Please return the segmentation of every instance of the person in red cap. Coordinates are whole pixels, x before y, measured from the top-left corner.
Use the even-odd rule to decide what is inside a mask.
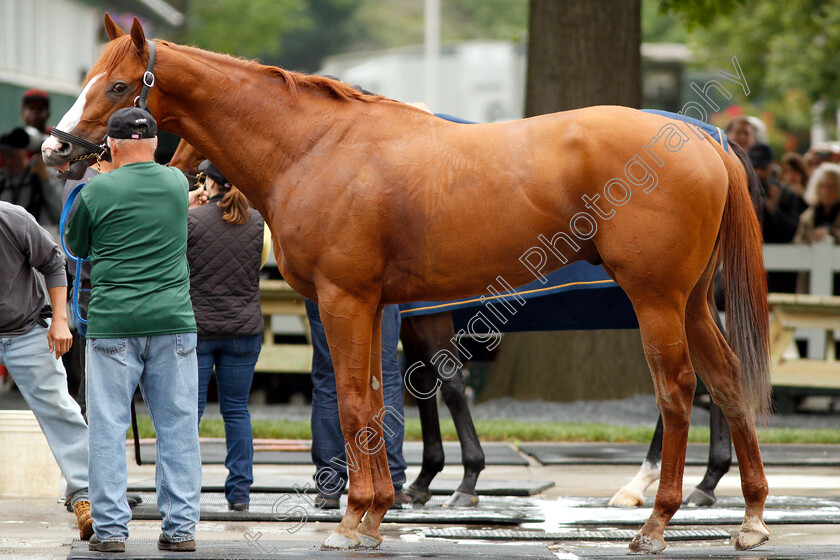
[[[20,114],[21,120],[25,126],[33,127],[42,134],[48,134],[49,130],[46,123],[50,115],[50,111],[49,107],[50,101],[48,92],[41,89],[34,88],[26,91],[22,97]]]

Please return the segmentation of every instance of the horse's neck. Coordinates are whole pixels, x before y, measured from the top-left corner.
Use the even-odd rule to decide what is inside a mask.
[[[246,192],[264,189],[299,157],[312,147],[311,142],[321,136],[318,132],[318,120],[310,117],[318,108],[307,100],[295,103],[282,83],[239,60],[222,58],[202,51],[168,49],[172,58],[162,57],[167,63],[160,66],[173,74],[169,76],[159,73],[158,82],[166,97],[161,120],[163,129],[177,134],[185,139],[200,153],[210,160],[234,183]],[[166,83],[180,84],[177,90],[165,90]]]

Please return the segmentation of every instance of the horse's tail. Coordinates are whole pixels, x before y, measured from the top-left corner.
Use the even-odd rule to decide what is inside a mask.
[[[759,180],[744,150],[739,146],[729,143],[737,160],[712,141],[720,154],[728,172],[729,181],[727,198],[722,219],[719,241],[723,266],[723,284],[726,300],[726,322],[729,344],[740,361],[740,379],[745,400],[757,416],[769,414],[771,392],[769,346],[769,312],[768,308],[766,274],[763,262],[763,243],[759,219],[762,208]]]

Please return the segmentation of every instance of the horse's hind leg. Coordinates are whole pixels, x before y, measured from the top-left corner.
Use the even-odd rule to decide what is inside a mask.
[[[388,464],[382,420],[385,414],[384,395],[383,396],[381,342],[382,338],[381,327],[383,307],[379,306],[375,315],[371,355],[371,380],[370,405],[374,415],[361,436],[356,436],[357,441],[361,439],[361,447],[371,454],[370,460],[374,493],[373,501],[358,528],[361,547],[374,548],[383,542],[378,528],[386,512],[394,502],[394,489]]]
[[[695,374],[690,359],[685,331],[685,317],[684,304],[679,295],[673,293],[654,298],[644,296],[633,301],[639,322],[645,354],[652,373],[657,401],[663,420],[663,446],[660,481],[653,510],[648,520],[630,544],[630,551],[636,553],[656,553],[665,549],[664,536],[665,527],[682,503],[682,482],[693,394],[696,384]]]
[[[700,291],[700,284],[692,294],[687,309],[687,333],[692,347],[692,355],[698,364],[698,371],[705,383],[713,399],[719,406],[728,421],[740,469],[742,490],[746,504],[745,518],[735,543],[735,548],[741,550],[752,548],[768,540],[769,531],[763,521],[764,504],[768,493],[768,488],[756,435],[752,413],[742,399],[737,359],[714,322],[707,303],[708,283],[705,283],[705,292]]]
[[[460,443],[464,473],[461,483],[457,489],[445,504],[454,507],[476,506],[479,501],[476,491],[476,485],[479,474],[485,467],[485,457],[478,438],[468,405],[465,392],[466,384],[462,369],[458,368],[456,372],[450,377],[446,377],[439,374],[442,382],[441,389],[444,401],[449,410],[454,422]]]
[[[429,486],[436,475],[443,470],[445,459],[440,428],[436,397],[438,383],[431,362],[431,358],[435,350],[434,346],[425,334],[422,323],[424,316],[403,318],[401,328],[400,337],[402,341],[409,372],[406,377],[406,384],[410,393],[416,398],[420,418],[423,443],[423,451],[421,471],[405,491],[415,504],[425,504],[431,497]]]
[[[647,454],[639,470],[633,479],[616,492],[609,502],[608,506],[623,507],[636,507],[644,504],[644,492],[648,487],[659,479],[662,453],[663,427],[662,415],[660,414],[657,423]]]

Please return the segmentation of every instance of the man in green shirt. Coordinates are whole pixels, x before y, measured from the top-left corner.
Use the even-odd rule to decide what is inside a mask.
[[[88,313],[86,357],[87,365],[87,408],[90,437],[90,496],[95,535],[90,540],[91,551],[124,552],[131,515],[125,496],[127,481],[124,437],[130,422],[130,402],[138,384],[152,416],[158,440],[156,470],[158,506],[163,518],[158,548],[164,550],[195,551],[195,526],[198,521],[201,472],[197,425],[197,395],[196,328],[189,293],[189,271],[187,261],[188,182],[180,171],[154,163],[157,128],[152,115],[135,107],[116,111],[108,121],[108,139],[115,170],[92,178],[79,194],[78,204],[66,227],[66,245],[76,256],[90,256],[92,290]]]

